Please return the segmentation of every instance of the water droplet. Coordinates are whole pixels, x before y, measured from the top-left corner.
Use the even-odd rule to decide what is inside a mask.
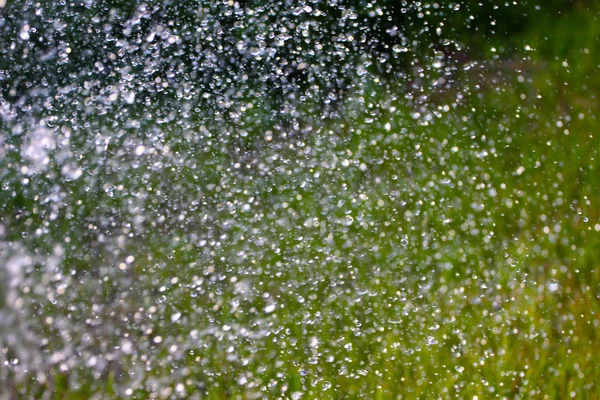
[[[547,289],[551,292],[556,292],[559,290],[560,286],[557,280],[552,280],[547,283]]]
[[[264,308],[264,312],[268,314],[269,314],[275,311],[276,307],[276,304],[270,304]]]
[[[353,216],[347,215],[342,218],[342,224],[345,226],[350,226],[353,224],[354,220]]]

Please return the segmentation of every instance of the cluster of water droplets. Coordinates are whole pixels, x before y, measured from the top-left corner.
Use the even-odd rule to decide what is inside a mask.
[[[372,397],[377,392],[396,393],[402,379],[414,379],[425,389],[434,380],[452,383],[456,392],[469,388],[496,353],[487,343],[517,334],[523,325],[530,341],[540,333],[513,310],[514,298],[533,285],[541,298],[562,293],[557,280],[531,284],[529,264],[551,243],[576,253],[577,247],[557,214],[582,222],[589,203],[563,204],[561,186],[542,181],[545,199],[532,197],[519,180],[536,169],[536,160],[515,156],[510,144],[519,139],[513,118],[475,113],[482,92],[507,91],[519,78],[496,64],[469,59],[457,33],[445,30],[444,20],[463,18],[467,27],[477,19],[456,2],[321,2],[244,2],[220,1],[122,3],[110,6],[103,2],[9,2],[0,12],[1,64],[0,221],[0,374],[9,391],[47,394],[61,385],[80,392],[160,398],[202,396],[309,398],[340,391]],[[442,352],[454,357],[455,365],[436,365],[436,377],[422,367]],[[485,385],[492,394],[524,370]],[[470,318],[488,317],[489,325],[468,326]],[[556,265],[553,280],[569,274],[565,266]],[[539,219],[539,231],[529,231],[531,219]],[[542,215],[529,215],[533,203]]]

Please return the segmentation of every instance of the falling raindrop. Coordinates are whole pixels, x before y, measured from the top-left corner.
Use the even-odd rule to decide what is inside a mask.
[[[551,292],[556,292],[559,290],[560,286],[557,280],[552,280],[547,283],[547,289]]]

